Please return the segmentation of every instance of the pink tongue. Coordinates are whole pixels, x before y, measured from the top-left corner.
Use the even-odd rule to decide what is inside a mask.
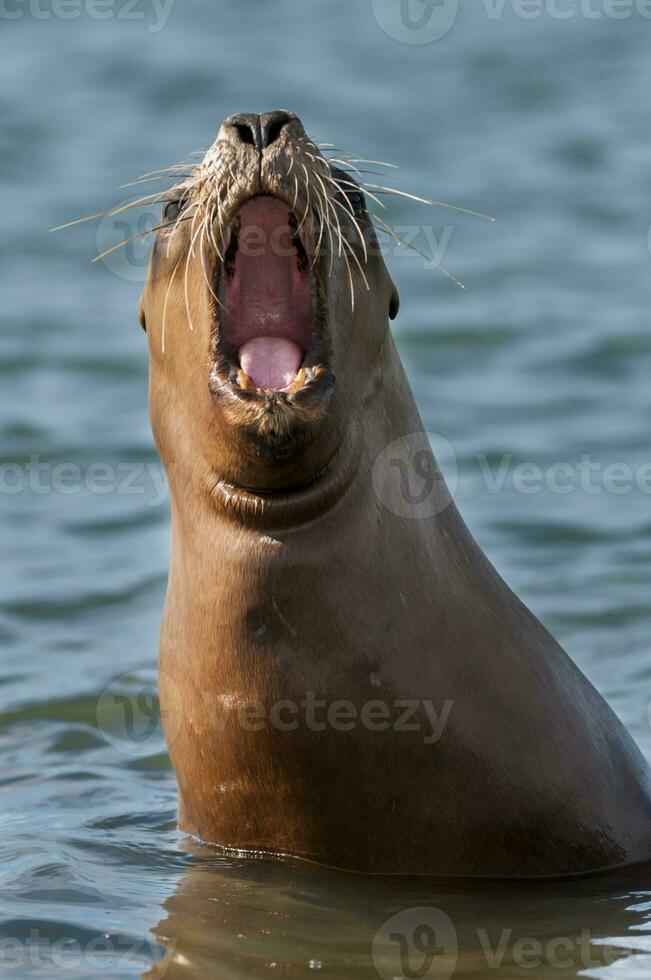
[[[258,388],[283,388],[289,385],[300,367],[303,355],[301,348],[293,341],[277,336],[260,336],[247,341],[239,350],[240,367],[251,379]]]

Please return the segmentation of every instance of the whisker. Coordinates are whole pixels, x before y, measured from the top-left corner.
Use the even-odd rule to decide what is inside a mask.
[[[351,255],[357,265],[366,287],[367,291],[370,291],[370,286],[367,278],[354,250],[344,237],[342,240],[345,247],[348,248]]]
[[[310,204],[310,193],[309,174],[304,164],[301,165],[306,177],[306,184],[305,188],[306,194],[306,208],[302,219],[297,228],[297,233],[299,233],[305,222],[308,214],[311,209]]]
[[[221,213],[218,198],[215,202],[215,197],[213,194],[209,200],[210,206],[210,212],[207,218],[209,232],[212,245],[217,255],[222,263],[224,262],[224,258],[218,245],[215,236],[214,223],[215,225],[215,214],[216,210],[220,228],[222,223],[220,217]]]
[[[352,221],[358,233],[364,252],[365,263],[368,264],[368,256],[366,242],[359,224],[355,216],[354,211],[347,198],[345,199],[349,205],[349,208],[343,207],[345,206],[335,199],[333,199],[332,203],[340,208]]]
[[[343,185],[349,186],[359,192],[361,190],[365,193],[366,197],[370,198],[378,204],[383,210],[387,210],[386,205],[378,198],[364,187],[362,187],[358,184],[352,181],[330,179],[338,187],[341,192],[345,194],[342,189]]]
[[[181,168],[185,168],[188,166],[196,166],[187,159],[179,162],[138,175],[133,179],[138,179],[156,174],[160,174]],[[204,156],[208,148],[192,151],[186,155],[187,157],[200,156]]]
[[[438,206],[453,210],[470,215],[479,217],[494,222],[495,218],[486,214],[454,205],[437,200],[432,200],[382,185],[371,183],[363,183],[364,188],[369,187],[382,192],[432,206]]]
[[[330,254],[330,275],[332,272],[332,267],[334,259],[334,241],[332,236],[328,214],[328,210],[329,196],[326,188],[319,174],[315,171],[314,177],[318,180],[323,193],[317,193],[317,197],[319,202],[319,211],[320,231],[314,258],[312,265],[315,265],[319,255],[323,238],[324,228],[327,229],[331,245]]]
[[[166,292],[164,304],[161,335],[161,350],[163,354],[165,351],[165,333],[168,302],[173,282],[183,257],[181,255],[177,261],[168,285]]]
[[[121,242],[111,247],[93,258],[92,263],[96,262],[120,248],[124,247],[134,241],[145,237],[154,233],[154,232],[175,226],[184,221],[191,220],[188,218],[178,218],[175,222],[171,222],[156,226],[149,230],[132,236]]]
[[[337,226],[337,230],[339,242],[338,255],[341,256],[342,243],[342,237],[341,226],[336,212],[332,206],[332,203],[330,198],[326,193],[325,198],[326,208],[332,208],[332,213],[334,217]]]
[[[394,241],[399,244],[410,249],[425,259],[430,267],[432,266],[438,269],[443,274],[450,279],[462,289],[466,288],[462,281],[456,277],[443,266],[411,243],[408,242],[396,233],[394,229],[376,215],[372,215],[372,219],[377,222],[383,227],[378,230],[384,231],[391,236]]]
[[[359,175],[371,175],[381,177],[386,180],[388,176],[385,172],[373,170],[367,168],[363,168],[343,165],[342,161],[338,160],[328,161],[325,157],[320,158],[325,161],[327,165],[331,162],[336,162],[339,166],[337,167],[349,176],[352,175],[348,172],[352,170]],[[396,175],[393,179],[397,180],[404,179]],[[332,169],[328,166],[329,171]]]
[[[200,240],[200,253],[201,263],[204,279],[209,290],[216,303],[223,309],[225,309],[219,298],[214,291],[207,274],[205,266],[205,256],[204,247],[206,224],[205,226],[206,218],[202,224],[202,232]]]
[[[356,165],[347,160],[342,159],[332,157],[334,158],[330,158],[330,162],[338,163],[342,165],[351,169],[360,175],[361,171],[356,166]]]
[[[164,175],[187,168],[188,163],[186,162],[167,166],[169,167],[160,168],[137,175],[131,179],[136,180],[145,179],[152,176],[160,175]]]
[[[82,217],[55,227],[51,228],[50,232],[60,231],[88,221],[117,215],[127,210],[138,207],[144,207],[149,205],[165,203],[167,197],[161,198],[159,191],[152,194],[144,196],[117,208],[110,208],[103,211]],[[152,200],[156,198],[160,198],[160,200]]]
[[[174,179],[177,184],[184,180],[190,181],[195,176],[193,173],[181,172],[177,174],[166,174],[158,176],[146,177],[141,177],[120,185],[119,184],[118,189],[124,189],[144,183]]]
[[[328,206],[329,196],[325,187],[319,175],[315,171],[315,176],[319,181],[323,190],[323,195],[319,194],[318,197],[320,204],[320,217],[321,227],[318,245],[313,265],[317,259],[323,236],[324,227],[327,232],[330,245],[329,277],[332,275],[335,248],[331,225],[328,212]]]
[[[319,196],[318,216],[319,220],[319,235],[315,250],[314,258],[312,264],[312,268],[314,268],[319,257],[323,240],[324,232],[327,222],[327,218],[323,206],[321,197]]]
[[[194,243],[196,239],[195,228],[196,221],[200,214],[200,207],[198,203],[194,208],[192,218],[192,223],[190,231],[190,253],[193,259],[194,257]]]
[[[333,231],[327,209],[327,198],[326,201],[326,205],[322,212],[324,225],[328,235],[330,255],[329,270],[328,274],[330,278],[333,272],[335,251],[335,247]]]
[[[394,164],[379,160],[356,157],[347,157],[346,160],[351,163],[364,163],[382,166],[391,169],[400,169],[399,165]]]
[[[299,194],[299,185],[297,176],[295,174],[294,178],[295,186],[295,192],[293,204],[292,208],[292,212],[294,212],[296,208],[298,200]]]
[[[190,308],[188,286],[188,276],[190,264],[190,259],[194,257],[194,244],[198,235],[201,231],[201,224],[195,233],[194,231],[196,218],[197,218],[199,209],[197,208],[193,216],[190,233],[191,237],[190,246],[188,250],[186,261],[184,277],[184,291],[186,310],[188,317],[188,324],[191,332],[194,330]]]
[[[343,257],[346,263],[347,270],[350,288],[351,298],[351,313],[354,313],[355,307],[355,301],[354,282],[350,265],[348,258],[345,251],[343,253]],[[342,256],[341,247],[340,245],[339,255]]]

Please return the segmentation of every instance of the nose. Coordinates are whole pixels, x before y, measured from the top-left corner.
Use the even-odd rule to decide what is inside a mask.
[[[266,149],[279,139],[284,128],[297,118],[294,114],[283,110],[277,110],[263,114],[260,118],[260,124],[262,140],[262,148]]]
[[[228,117],[223,123],[220,136],[235,144],[249,144],[255,146],[260,153],[277,141],[285,127],[298,118],[293,114],[282,109],[260,115],[248,113],[235,114]]]

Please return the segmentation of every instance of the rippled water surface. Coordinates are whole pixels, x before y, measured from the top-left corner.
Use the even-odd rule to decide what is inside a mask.
[[[90,264],[99,247],[125,237],[115,221],[50,235],[48,228],[125,198],[118,186],[140,173],[173,163],[212,141],[220,119],[232,111],[287,106],[299,112],[312,136],[363,156],[399,163],[395,185],[494,214],[495,224],[391,198],[388,216],[426,248],[428,232],[445,245],[444,264],[468,286],[464,292],[416,257],[394,251],[387,259],[403,300],[395,332],[426,426],[439,446],[465,518],[498,569],[555,634],[612,705],[650,757],[651,481],[649,477],[651,261],[647,234],[651,216],[651,24],[630,5],[628,18],[574,16],[521,19],[488,3],[462,4],[449,33],[431,44],[403,44],[380,29],[370,2],[177,2],[162,30],[142,1],[144,19],[49,16],[47,2],[2,22],[3,57],[0,64],[3,320],[0,342],[1,714],[1,963],[8,975],[136,976],[295,977],[395,977],[405,969],[386,921],[402,913],[397,930],[409,938],[430,921],[443,946],[424,975],[440,977],[457,976],[649,977],[651,879],[641,874],[541,886],[429,886],[369,881],[267,862],[233,861],[187,845],[175,830],[175,783],[155,717],[155,656],[170,544],[169,512],[147,418],[145,341],[135,318],[147,247],[137,242],[126,257]],[[126,703],[133,711],[131,738],[115,712]],[[581,486],[581,460],[596,468]]]

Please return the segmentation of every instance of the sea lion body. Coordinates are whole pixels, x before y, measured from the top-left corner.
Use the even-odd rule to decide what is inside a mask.
[[[387,322],[397,309],[396,293],[378,253],[366,257],[352,236],[368,290],[354,265],[355,304],[351,303],[336,241],[327,250],[332,272],[320,265],[319,295],[313,302],[323,311],[312,381],[298,394],[233,389],[234,367],[222,346],[233,327],[229,294],[205,288],[207,262],[192,258],[189,221],[155,247],[142,305],[151,351],[150,398],[153,429],[171,484],[173,550],[160,650],[160,697],[170,752],[179,785],[179,826],[190,834],[221,846],[295,856],[338,868],[366,873],[516,877],[570,875],[651,858],[651,783],[647,766],[624,727],[558,644],[501,580],[468,531],[436,470]],[[210,159],[218,182],[242,174],[247,193],[230,183],[221,206],[231,217],[243,201],[276,193],[291,208],[286,185],[273,183],[306,144],[313,159],[319,153],[290,113],[227,119]],[[404,479],[425,455],[435,477],[425,500],[404,493]],[[264,135],[277,115],[285,118],[283,135],[266,145]],[[244,279],[245,259],[236,252],[230,288]],[[173,268],[186,263],[186,282],[175,284]],[[160,339],[167,318],[164,354]]]

